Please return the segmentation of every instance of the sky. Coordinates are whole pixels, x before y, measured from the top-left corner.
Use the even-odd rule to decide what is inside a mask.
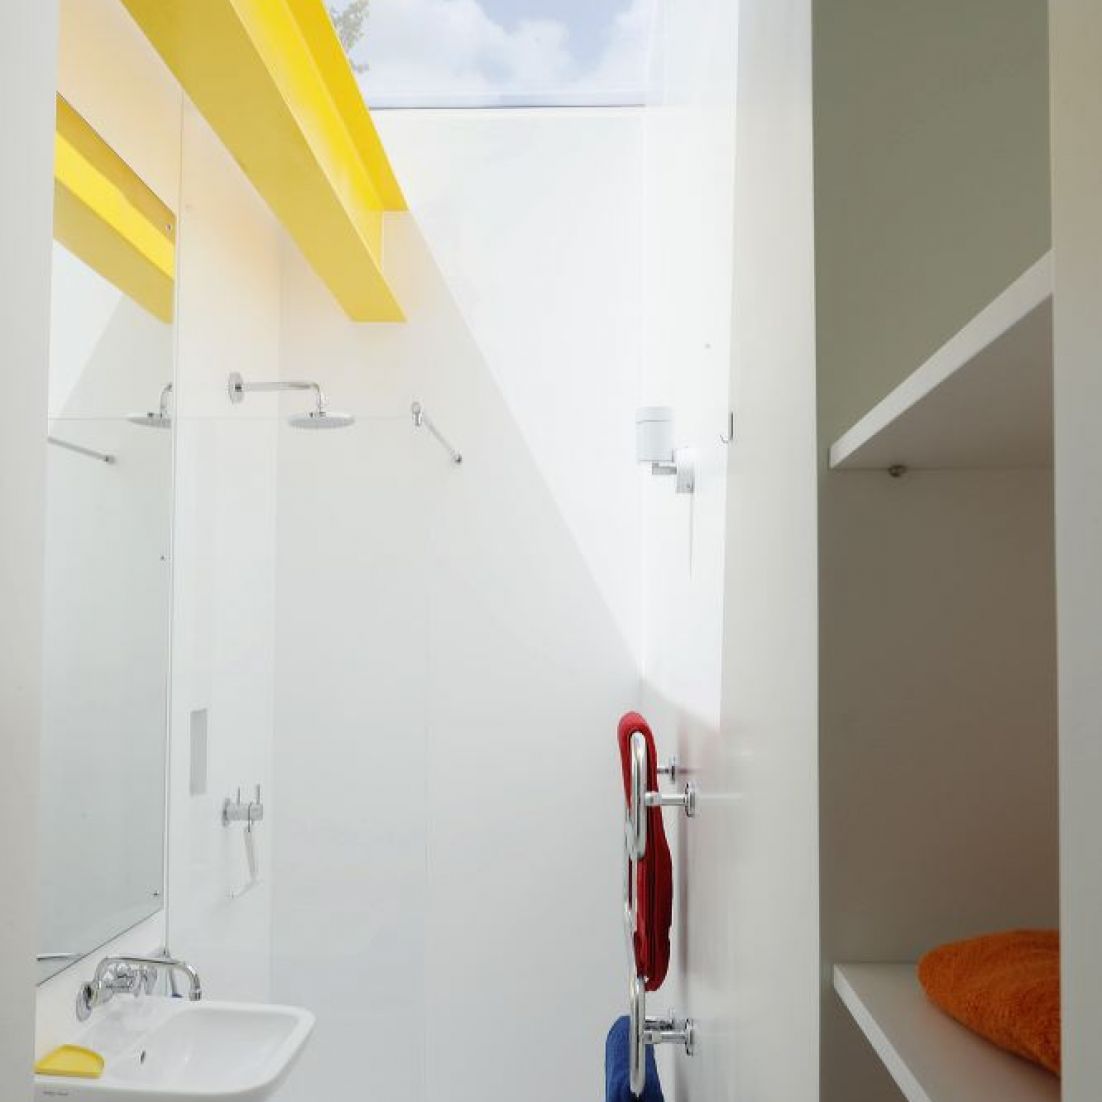
[[[519,103],[640,103],[647,97],[650,51],[657,0],[370,0],[361,40],[350,51],[367,102],[372,106]],[[330,8],[338,13],[348,8],[349,0],[330,0]]]

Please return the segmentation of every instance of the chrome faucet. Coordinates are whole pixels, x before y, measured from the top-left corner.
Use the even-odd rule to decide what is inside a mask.
[[[78,991],[76,1003],[76,1017],[82,1021],[87,1020],[94,1009],[107,1003],[117,994],[130,994],[136,997],[142,994],[152,995],[162,968],[173,974],[180,971],[187,977],[189,986],[187,1000],[198,1001],[202,996],[201,980],[197,971],[187,962],[169,957],[124,956],[106,956],[98,964],[92,979],[81,986]]]

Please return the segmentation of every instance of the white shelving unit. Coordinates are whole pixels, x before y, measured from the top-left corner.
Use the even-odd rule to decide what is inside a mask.
[[[930,1004],[917,978],[914,963],[864,964],[837,964],[834,969],[834,987],[909,1102],[1061,1102],[1060,1080],[1040,1068],[981,1039]]]
[[[830,467],[837,469],[885,469],[898,465],[913,469],[976,469],[1052,467],[1052,330],[1053,264],[1048,252],[831,446]]]

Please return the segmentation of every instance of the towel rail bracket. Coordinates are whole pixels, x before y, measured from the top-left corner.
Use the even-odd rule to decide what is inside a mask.
[[[689,782],[681,793],[666,793],[654,791],[647,791],[644,796],[644,803],[646,807],[681,807],[689,818],[695,817],[697,808],[697,793],[695,785]]]
[[[652,807],[681,807],[688,818],[695,817],[697,810],[697,789],[693,782],[687,782],[680,793],[666,793],[647,790],[647,743],[641,732],[634,732],[630,742],[630,778],[627,816],[629,853],[636,860],[641,860],[645,854],[647,841],[647,818],[643,810]],[[676,757],[657,768],[657,773],[669,776],[675,782],[682,769]]]
[[[687,1056],[692,1056],[695,1048],[695,1022],[690,1018],[678,1018],[672,1011],[664,1018],[651,1018],[646,1015],[646,989],[643,977],[635,975],[631,977],[629,995],[629,1076],[631,1092],[638,1097],[645,1087],[646,1075],[646,1047],[664,1044],[681,1044]]]

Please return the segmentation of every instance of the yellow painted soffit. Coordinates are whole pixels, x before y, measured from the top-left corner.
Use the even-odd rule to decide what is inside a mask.
[[[69,250],[161,320],[173,320],[176,216],[72,107],[58,95],[55,143],[55,201],[54,236]]]
[[[366,321],[399,321],[404,317],[382,274],[384,211],[406,209],[403,198],[321,0],[123,0],[124,4],[308,260],[352,319]]]

